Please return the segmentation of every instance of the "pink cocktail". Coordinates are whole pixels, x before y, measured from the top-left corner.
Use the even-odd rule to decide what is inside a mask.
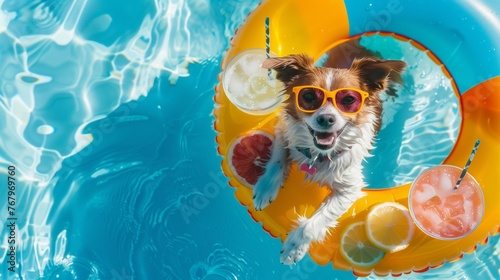
[[[424,232],[430,236],[439,239],[445,239],[450,240],[464,237],[471,233],[478,225],[482,218],[484,210],[484,196],[481,188],[475,179],[468,172],[456,191],[454,187],[460,176],[462,169],[455,166],[446,165],[442,165],[427,169],[421,173],[413,183],[410,190],[409,197],[409,209],[416,225]]]

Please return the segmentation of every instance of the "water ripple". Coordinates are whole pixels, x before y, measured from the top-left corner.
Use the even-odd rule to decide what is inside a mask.
[[[458,136],[461,120],[459,109],[459,102],[449,80],[445,76],[437,65],[431,61],[427,54],[411,46],[406,42],[400,42],[391,37],[375,35],[377,36],[363,37],[361,43],[370,49],[377,51],[386,59],[404,59],[409,65],[402,76],[405,84],[396,86],[398,94],[395,98],[384,95],[382,128],[376,138],[375,148],[372,153],[374,157],[368,159],[364,165],[366,179],[371,189],[381,189],[400,185],[413,181],[421,171],[429,167],[440,164],[450,153]]]
[[[16,13],[16,19],[9,26],[9,30],[17,37],[26,36],[36,34],[50,34],[59,28],[64,18],[64,14],[70,9],[70,2],[66,1],[56,1],[36,0],[34,1],[6,1],[2,7],[4,10]]]
[[[201,261],[192,265],[190,269],[190,278],[196,280],[205,279],[212,275],[221,277],[219,279],[232,279],[236,280],[241,279],[252,279],[252,272],[248,268],[248,264],[242,256],[235,255],[235,254],[226,248],[220,248],[221,244],[215,244],[213,250],[208,257],[206,261]]]
[[[107,6],[97,7],[84,0],[72,1],[34,1],[7,2],[2,7],[2,13],[18,15],[11,18],[6,31],[0,38],[3,47],[11,47],[0,63],[0,72],[3,78],[0,82],[0,119],[6,120],[5,135],[10,135],[0,146],[5,153],[3,157],[11,160],[21,158],[19,164],[25,172],[32,170],[29,176],[41,182],[48,182],[59,168],[63,160],[77,153],[93,141],[81,131],[89,124],[117,109],[119,105],[146,96],[161,73],[170,73],[170,82],[175,83],[179,77],[189,77],[188,65],[195,61],[211,60],[223,52],[227,44],[226,35],[234,31],[251,9],[255,8],[256,2],[234,1],[223,5],[216,1],[177,1],[157,0],[136,8],[135,14],[144,14],[144,18],[131,16],[127,22],[138,26],[136,30],[118,31],[114,22],[122,22],[118,9],[109,11]],[[43,159],[44,150],[54,150],[58,156],[48,161]],[[39,126],[51,126],[55,131],[50,134],[37,133]],[[53,168],[39,172],[37,165],[52,166]],[[207,21],[206,16],[216,17],[219,21]],[[85,32],[78,30],[78,26],[89,26]],[[92,41],[80,35],[85,33]],[[18,152],[22,153],[21,157],[14,155]],[[107,34],[101,37],[92,34]],[[108,42],[108,38],[115,38],[112,42]],[[6,131],[17,131],[12,135]]]

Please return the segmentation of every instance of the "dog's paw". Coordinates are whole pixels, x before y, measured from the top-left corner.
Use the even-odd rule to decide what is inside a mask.
[[[303,231],[300,227],[295,230],[289,233],[288,237],[284,243],[283,242],[281,253],[280,260],[282,264],[291,265],[296,263],[302,259],[308,251],[310,245],[311,239],[304,237]]]
[[[267,186],[263,186],[262,183],[258,183],[255,187],[253,191],[253,201],[255,209],[258,211],[262,210],[275,200],[278,194],[280,188],[271,186],[271,187]]]

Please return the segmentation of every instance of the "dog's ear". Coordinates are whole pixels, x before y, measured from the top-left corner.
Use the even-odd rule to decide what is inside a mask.
[[[377,91],[385,89],[390,81],[394,82],[403,83],[400,75],[404,69],[408,65],[404,62],[399,60],[383,60],[371,58],[362,58],[360,59],[354,60],[351,66],[351,69],[357,71],[362,83],[371,91]]]
[[[262,65],[263,68],[276,70],[276,78],[281,81],[286,85],[290,84],[294,80],[299,76],[305,73],[313,68],[314,63],[313,58],[307,55],[303,54],[296,55],[291,55],[283,57],[269,58],[264,61]]]

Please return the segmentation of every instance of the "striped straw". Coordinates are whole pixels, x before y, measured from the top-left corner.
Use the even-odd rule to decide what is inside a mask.
[[[270,58],[270,30],[269,17],[266,17],[265,19],[265,23],[266,41],[266,54],[267,58]],[[268,69],[268,74],[270,80],[271,78],[271,69]]]
[[[457,190],[459,186],[466,174],[475,155],[480,144],[480,140],[478,139],[476,142],[474,147],[466,164],[459,178],[459,179],[454,187],[454,190]]]

